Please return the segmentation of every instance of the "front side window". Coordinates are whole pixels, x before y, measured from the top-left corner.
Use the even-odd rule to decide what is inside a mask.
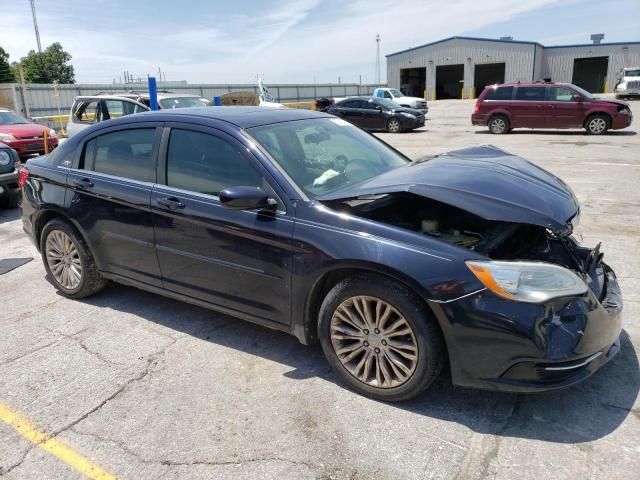
[[[545,101],[545,93],[546,87],[542,86],[536,86],[534,87],[518,87],[516,91],[516,95],[515,100],[524,101]]]
[[[140,110],[135,109],[139,107],[134,103],[123,100],[107,100],[106,99],[104,103],[109,117],[111,119],[119,118],[123,116],[128,115],[135,113]]]
[[[562,102],[571,102],[575,101],[575,95],[573,91],[567,88],[559,87],[549,87],[549,101]]]
[[[252,128],[247,131],[261,146],[265,148],[298,187],[313,198],[330,192],[336,191],[407,164],[409,160],[369,134],[341,119],[322,118],[273,124]]]
[[[395,98],[399,98],[404,96],[402,92],[396,89],[391,89],[390,91],[392,96]]]
[[[226,140],[217,136],[202,132],[179,129],[172,129],[170,135],[167,162],[166,177],[168,186],[205,194],[216,196],[225,188],[235,186],[244,186],[263,187],[263,180],[262,176],[246,155],[242,154],[242,146],[233,144]]]
[[[177,97],[173,98],[168,98],[159,100],[159,104],[161,108],[166,109],[185,108],[196,107],[203,107],[207,106],[203,101],[196,97]]]
[[[134,129],[118,131],[102,135],[97,138],[94,165],[94,171],[139,181],[150,182],[155,181],[155,165],[153,159],[153,149],[155,138],[155,128],[149,128]]]

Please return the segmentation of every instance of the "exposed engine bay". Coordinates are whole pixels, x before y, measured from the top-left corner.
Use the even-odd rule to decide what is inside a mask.
[[[600,294],[604,285],[605,275],[599,245],[594,249],[580,247],[572,236],[560,237],[542,226],[486,220],[478,216],[447,204],[409,193],[404,192],[322,202],[331,208],[341,212],[421,233],[438,239],[479,253],[495,260],[521,260],[550,262],[574,271],[587,280],[596,295]]]

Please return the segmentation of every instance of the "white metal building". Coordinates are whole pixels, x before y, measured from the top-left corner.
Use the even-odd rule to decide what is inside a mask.
[[[640,41],[544,47],[536,42],[463,37],[452,37],[387,55],[387,81],[390,87],[401,88],[406,94],[430,99],[471,98],[480,93],[486,85],[510,82],[528,82],[540,80],[574,83],[594,93],[613,92],[622,68],[640,66]]]

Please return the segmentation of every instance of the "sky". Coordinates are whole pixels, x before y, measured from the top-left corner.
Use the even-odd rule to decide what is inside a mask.
[[[385,55],[455,35],[495,38],[511,36],[518,40],[538,41],[544,45],[589,43],[590,33],[605,33],[605,42],[640,41],[640,0],[493,0],[489,2],[474,0],[438,1],[424,0],[141,0],[36,0],[37,19],[43,48],[58,40],[71,55],[78,83],[110,83],[121,80],[124,70],[143,78],[161,68],[168,80],[186,80],[192,83],[254,83],[258,74],[267,83],[350,83],[375,81],[376,33],[381,35],[380,49],[382,82],[386,80]],[[10,61],[17,61],[36,45],[29,0],[0,0],[0,44],[10,55]]]

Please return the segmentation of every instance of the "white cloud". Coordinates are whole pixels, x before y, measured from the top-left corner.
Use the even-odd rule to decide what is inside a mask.
[[[44,6],[38,13],[44,46],[58,40],[72,54],[78,82],[109,82],[126,70],[142,77],[162,67],[170,80],[186,79],[192,82],[253,82],[257,73],[264,74],[267,82],[312,82],[315,77],[318,82],[335,81],[340,74],[343,82],[356,81],[360,73],[373,82],[375,58],[375,34],[380,33],[384,76],[384,54],[507,20],[515,16],[556,2],[556,0],[541,0],[526,2],[519,0],[496,0],[492,3],[463,0],[444,4],[440,1],[394,0],[335,2],[331,0],[290,0],[274,2],[269,9],[261,13],[255,10],[213,16],[212,12],[192,12],[176,16],[174,21],[143,21],[123,15],[119,8],[110,8],[111,3],[80,2],[76,0],[62,4],[66,8]],[[4,7],[0,43],[11,55],[11,60],[16,60],[35,45],[28,2],[18,8],[15,1],[8,9]],[[87,14],[94,10],[96,18]]]

